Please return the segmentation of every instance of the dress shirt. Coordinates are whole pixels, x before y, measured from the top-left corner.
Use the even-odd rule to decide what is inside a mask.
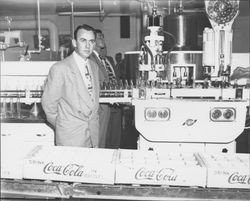
[[[77,64],[77,66],[81,74],[83,80],[87,89],[88,89],[89,93],[92,94],[92,80],[90,75],[89,60],[87,59],[85,60],[81,57],[75,52],[73,52],[73,55],[75,60]]]

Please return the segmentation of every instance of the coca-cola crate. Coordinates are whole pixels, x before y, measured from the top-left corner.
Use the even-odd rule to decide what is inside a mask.
[[[206,181],[206,169],[204,165],[202,160],[200,160],[199,155],[195,153],[169,153],[149,151],[131,150],[119,150],[118,158],[116,166],[116,172],[115,183],[120,184],[134,184],[157,185],[162,185],[185,186],[198,186],[205,187]]]
[[[87,183],[110,184],[114,184],[115,166],[116,151],[111,149],[104,149],[82,148],[77,147],[55,146],[36,146],[27,156],[24,161],[23,172],[23,177],[29,179],[53,180],[62,181],[74,182]]]
[[[221,153],[217,154],[202,154],[203,159],[207,167],[207,187],[230,188],[245,188],[250,189],[250,154],[230,153]]]

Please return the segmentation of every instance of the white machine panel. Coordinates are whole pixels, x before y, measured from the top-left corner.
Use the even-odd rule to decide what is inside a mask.
[[[25,62],[20,62],[12,61],[10,62],[1,62],[1,90],[41,90],[41,88],[43,88],[45,82],[50,68],[55,62],[37,62],[33,61]]]
[[[236,139],[237,136],[244,130],[247,101],[238,101],[202,100],[192,100],[170,99],[162,99],[154,100],[133,100],[133,104],[135,105],[135,126],[142,136],[149,141],[154,142],[183,142],[216,143],[228,143]]]

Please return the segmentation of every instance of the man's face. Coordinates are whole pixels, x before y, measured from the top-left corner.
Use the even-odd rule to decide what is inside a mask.
[[[104,35],[101,33],[97,33],[96,38],[96,42],[95,49],[99,54],[100,56],[104,58],[106,55],[106,43],[105,45]]]
[[[82,58],[87,59],[91,54],[92,53],[95,46],[95,34],[91,31],[86,30],[84,29],[80,29],[77,33],[77,38],[72,40],[72,43],[75,48],[75,50]]]
[[[117,63],[121,61],[122,59],[122,54],[117,53],[115,56],[116,61]]]

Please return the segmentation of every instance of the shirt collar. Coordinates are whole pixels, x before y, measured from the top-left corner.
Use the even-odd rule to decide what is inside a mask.
[[[79,66],[87,64],[89,59],[86,59],[86,60],[82,58],[79,54],[74,51],[73,54],[74,59],[75,57],[76,62]]]

